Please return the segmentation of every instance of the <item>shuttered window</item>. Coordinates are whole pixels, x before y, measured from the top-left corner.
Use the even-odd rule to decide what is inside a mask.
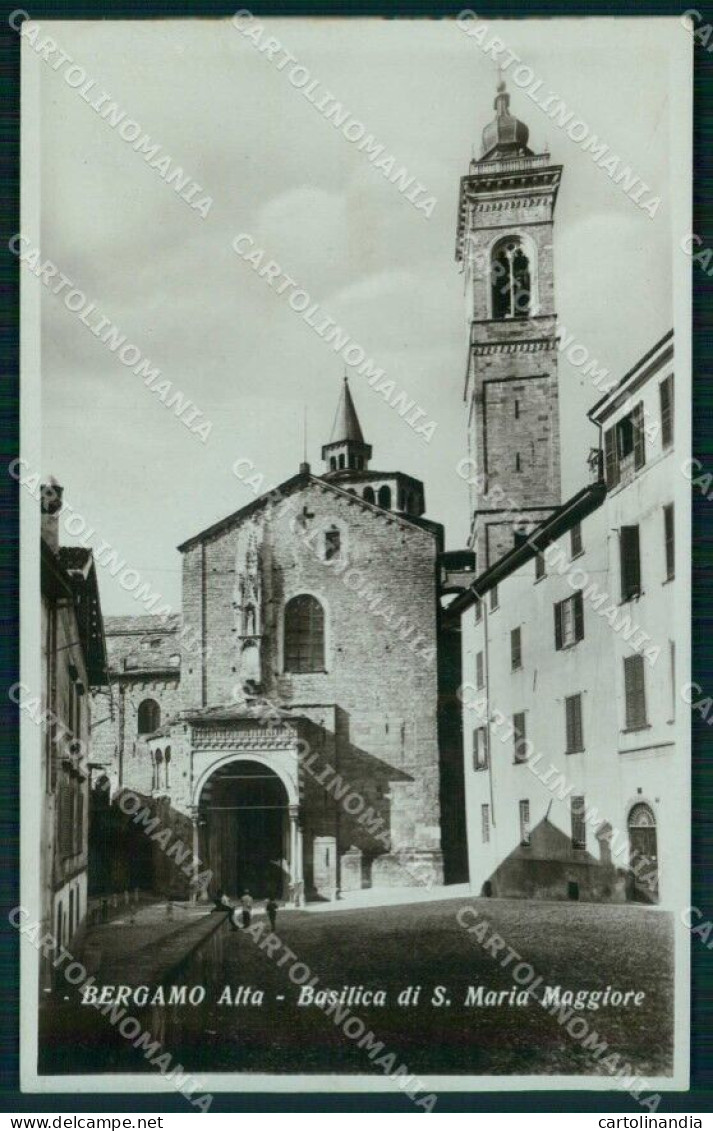
[[[476,688],[479,690],[484,688],[484,656],[482,651],[479,651],[476,656]]]
[[[626,716],[626,730],[632,730],[642,729],[647,726],[644,657],[638,654],[624,658],[624,667],[625,702]]]
[[[535,558],[535,577],[536,581],[539,580],[545,576],[545,559],[544,554],[538,553]]]
[[[673,579],[675,575],[675,553],[674,530],[674,505],[670,504],[663,507],[664,519],[665,561],[666,565],[666,579],[669,580]]]
[[[489,805],[484,803],[481,807],[481,829],[482,843],[488,843],[490,839],[490,818]]]
[[[619,482],[619,467],[616,437],[616,428],[611,428],[605,432],[605,475],[607,487],[611,489],[617,486]]]
[[[522,762],[527,760],[526,725],[524,712],[519,712],[513,715],[512,722],[513,728],[514,758],[515,762]]]
[[[488,744],[487,740],[488,736],[486,727],[480,727],[473,730],[473,767],[474,771],[479,771],[487,769],[488,765]]]
[[[494,611],[498,608],[499,604],[498,586],[496,584],[490,591],[490,610]]]
[[[482,619],[482,601],[478,598],[475,602],[475,623],[478,624]]]
[[[580,693],[565,698],[566,744],[566,754],[584,751],[582,717],[582,699]]]
[[[638,470],[645,465],[646,459],[645,447],[646,435],[644,428],[644,411],[643,402],[638,402],[629,414],[618,421],[614,427],[606,431],[604,436],[605,452],[605,473],[607,486],[611,489],[619,484],[623,467],[631,467],[630,458],[633,452],[633,470]]]
[[[530,845],[530,813],[528,800],[519,800],[519,807],[520,842],[521,846],[526,847]]]
[[[583,599],[582,591],[578,590],[574,595],[554,605],[554,622],[555,644],[556,650],[562,650],[575,644],[584,637],[584,622]]]
[[[581,524],[578,523],[570,529],[570,556],[574,558],[581,554],[583,550]]]
[[[511,631],[511,668],[513,671],[522,668],[522,650],[521,629],[518,627]]]
[[[640,559],[639,528],[637,524],[630,526],[622,526],[620,532],[620,565],[621,587],[621,601],[627,601],[641,594],[641,568]]]
[[[644,466],[646,457],[645,448],[646,435],[644,431],[644,419],[643,402],[638,402],[634,407],[631,415],[632,421],[633,437],[634,465],[635,471]]]
[[[580,795],[571,797],[571,833],[572,847],[576,849],[586,849],[586,843],[585,800],[585,797]]]
[[[674,397],[673,375],[669,375],[659,386],[660,404],[662,447],[667,448],[673,443]]]

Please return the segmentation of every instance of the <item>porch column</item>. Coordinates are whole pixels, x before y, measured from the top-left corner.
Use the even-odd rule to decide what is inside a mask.
[[[289,862],[290,872],[290,885],[293,903],[296,907],[300,905],[301,855],[299,843],[300,833],[298,823],[299,806],[289,805],[289,832],[290,854]]]
[[[200,861],[199,815],[198,809],[193,807],[190,812],[192,828],[192,853],[194,865]],[[191,903],[197,903],[199,896],[198,889],[193,885],[191,895]],[[207,899],[207,892],[203,889],[200,894],[201,899]]]

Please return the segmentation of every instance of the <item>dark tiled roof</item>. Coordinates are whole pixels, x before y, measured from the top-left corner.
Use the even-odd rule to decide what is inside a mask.
[[[178,631],[181,621],[181,615],[172,613],[165,616],[158,615],[128,616],[105,616],[105,630],[107,635],[130,634],[142,635],[153,633],[174,633]]]

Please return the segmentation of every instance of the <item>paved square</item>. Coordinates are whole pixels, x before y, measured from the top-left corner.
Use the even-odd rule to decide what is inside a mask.
[[[353,1005],[350,1010],[415,1074],[608,1074],[600,1062],[611,1053],[642,1077],[672,1071],[673,986],[672,924],[668,914],[642,907],[520,901],[459,899],[404,906],[320,912],[280,912],[276,930],[284,945],[271,959],[247,933],[222,930],[194,960],[180,981],[206,984],[206,1004],[197,1008],[176,1007],[169,1011],[164,1042],[185,1065],[201,1070],[360,1073],[374,1071],[366,1050],[347,1038],[336,1023],[315,1006],[296,1006],[301,989],[289,979],[288,970],[296,960],[307,965],[321,988],[359,987],[386,992],[387,1006]],[[610,1048],[597,1059],[540,1005],[483,1007],[465,1005],[469,986],[510,991],[514,962],[507,969],[491,954],[457,921],[458,911],[474,907],[480,918],[465,912],[460,917],[465,924],[489,920],[488,938],[494,930],[542,977],[544,984],[574,990],[633,990],[645,994],[639,1006],[577,1012]],[[215,1003],[228,985],[232,1001],[239,987],[264,990],[263,1005]],[[422,986],[419,1005],[397,1008],[396,998],[407,986]],[[434,987],[441,985],[450,1004],[432,1005]],[[278,965],[286,946],[297,956]]]

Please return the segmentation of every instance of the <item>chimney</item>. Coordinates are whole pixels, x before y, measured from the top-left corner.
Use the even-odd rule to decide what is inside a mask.
[[[41,486],[41,537],[56,554],[59,548],[59,516],[62,506],[63,489],[54,478],[50,477],[48,481]]]

